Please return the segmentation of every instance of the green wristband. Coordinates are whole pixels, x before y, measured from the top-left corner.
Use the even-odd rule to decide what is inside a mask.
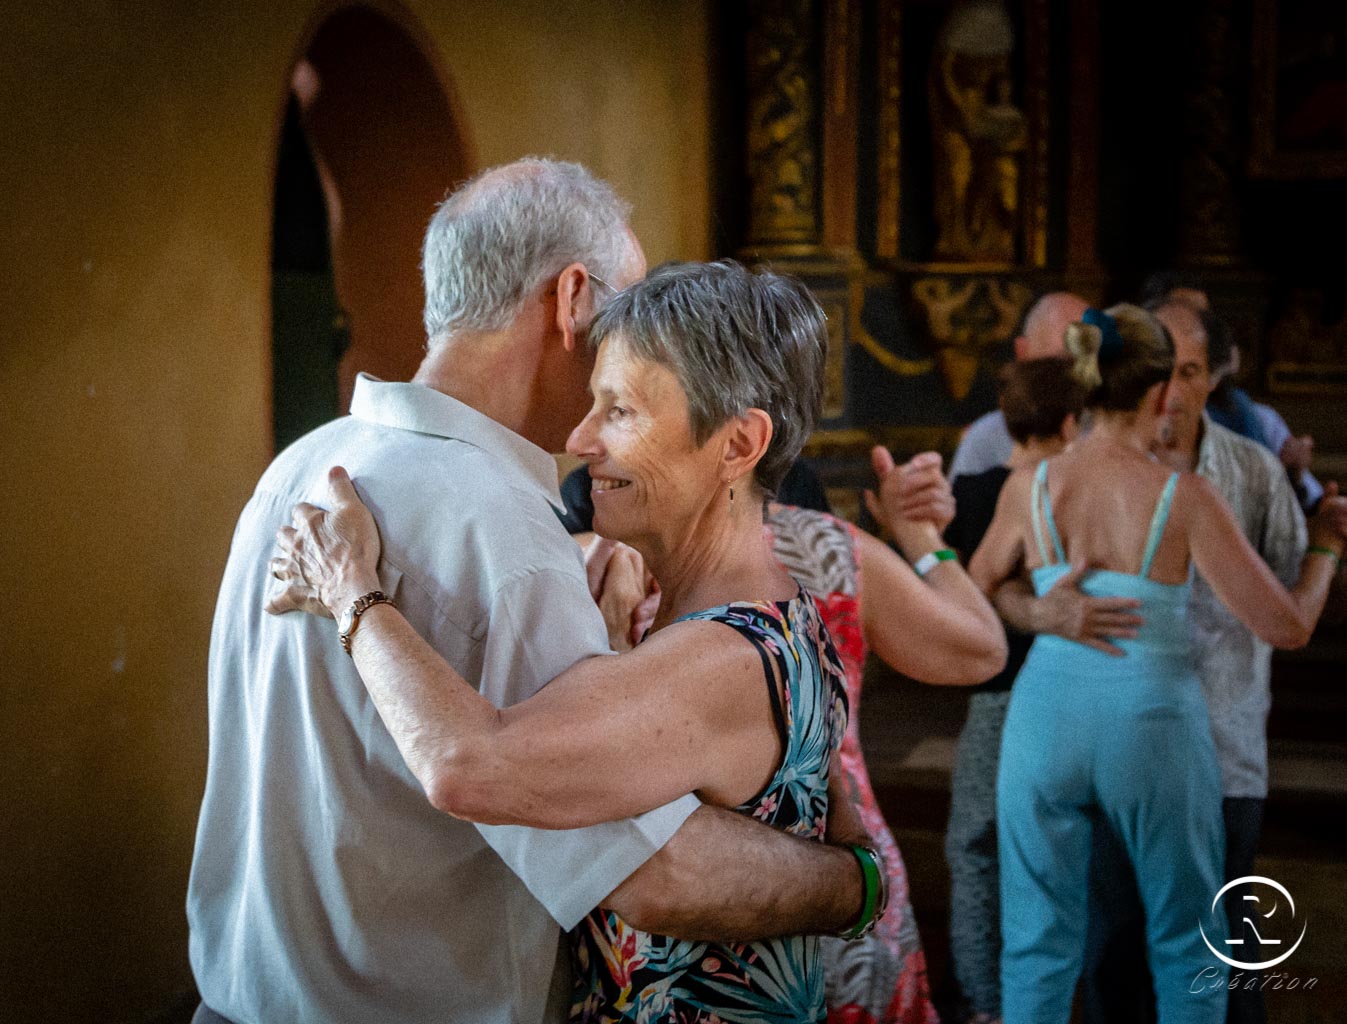
[[[1325,546],[1315,545],[1307,548],[1307,554],[1318,554],[1330,556],[1335,560],[1335,562],[1340,564],[1342,556],[1337,552]]]
[[[840,934],[843,939],[850,940],[858,938],[869,932],[877,922],[882,888],[879,864],[873,852],[866,847],[853,843],[849,848],[861,867],[864,893],[862,910],[859,918],[854,925]]]
[[[957,561],[957,553],[947,548],[941,548],[928,553],[917,560],[912,566],[919,577],[924,577],[941,562],[950,561]]]

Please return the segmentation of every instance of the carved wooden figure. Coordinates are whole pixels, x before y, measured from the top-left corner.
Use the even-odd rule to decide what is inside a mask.
[[[1012,103],[1011,57],[1015,40],[1010,18],[1000,0],[963,0],[952,9],[940,31],[928,81],[935,170],[935,213],[938,229],[935,257],[940,261],[1013,263],[1019,250],[1022,158],[1028,135],[1027,116]]]

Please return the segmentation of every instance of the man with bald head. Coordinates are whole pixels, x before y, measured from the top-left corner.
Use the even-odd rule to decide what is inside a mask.
[[[850,849],[802,840],[688,796],[636,818],[569,832],[475,825],[439,813],[409,771],[344,650],[366,602],[392,600],[437,651],[499,707],[523,701],[578,660],[609,651],[605,624],[589,592],[581,556],[554,513],[561,504],[552,456],[589,405],[587,326],[603,302],[645,274],[645,259],[628,225],[628,208],[609,187],[576,164],[527,159],[485,173],[446,199],[430,222],[423,249],[427,354],[411,383],[358,377],[349,415],[314,431],[280,454],[264,474],[238,523],[218,602],[209,658],[210,753],[188,895],[191,961],[202,999],[198,1021],[529,1024],[562,1020],[569,1000],[569,954],[558,957],[561,934],[601,904],[643,929],[681,937],[750,939],[796,932],[838,933],[862,918],[861,870]],[[273,539],[297,502],[324,502],[328,470],[336,464],[348,468],[381,527],[380,589],[355,601],[339,621],[265,613]]]
[[[1065,333],[1068,325],[1081,319],[1089,304],[1085,300],[1070,292],[1052,292],[1042,296],[1031,306],[1025,317],[1021,334],[1014,340],[1015,359],[1026,360],[1064,355]],[[965,432],[951,462],[949,474],[951,481],[961,475],[972,475],[1003,465],[1010,456],[1014,443],[1006,427],[1003,415],[999,410],[993,410],[973,422]]]

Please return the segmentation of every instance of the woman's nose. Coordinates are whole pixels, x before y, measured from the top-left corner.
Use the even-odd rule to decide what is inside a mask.
[[[566,443],[566,452],[575,457],[593,461],[599,457],[601,453],[596,426],[597,420],[595,414],[592,410],[571,432]]]

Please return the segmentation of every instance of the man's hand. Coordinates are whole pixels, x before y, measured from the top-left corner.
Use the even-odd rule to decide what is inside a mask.
[[[1139,600],[1128,598],[1098,598],[1085,595],[1078,587],[1089,568],[1087,564],[1074,565],[1043,597],[1034,598],[1028,586],[1021,581],[1012,581],[1001,588],[994,600],[998,610],[1008,622],[1025,632],[1054,634],[1114,656],[1124,656],[1125,652],[1110,641],[1135,638],[1144,619],[1134,611],[1141,606]]]
[[[627,545],[597,536],[585,550],[585,564],[589,585],[605,621],[612,649],[620,653],[629,650],[639,642],[652,622],[659,605],[660,591],[639,553]]]
[[[1322,544],[1336,550],[1338,538],[1347,542],[1347,516],[1344,511],[1347,500],[1339,495],[1337,481],[1330,481],[1325,486],[1325,492],[1315,515],[1309,521],[1309,544],[1314,545]],[[1341,625],[1347,619],[1347,563],[1340,562],[1319,624]]]
[[[867,490],[864,496],[867,507],[876,520],[891,530],[906,555],[919,549],[922,555],[930,548],[932,529],[936,542],[954,517],[955,505],[949,483],[942,472],[942,457],[936,452],[922,452],[900,467],[896,466],[889,450],[877,445],[871,452],[872,464],[878,479],[878,492]]]
[[[1035,602],[1036,632],[1058,635],[1115,656],[1124,656],[1125,652],[1109,641],[1119,639],[1135,639],[1144,619],[1133,611],[1141,606],[1138,599],[1112,597],[1098,598],[1085,595],[1078,586],[1089,569],[1087,563],[1073,566],[1050,590]]]
[[[829,843],[848,846],[854,844],[873,846],[874,842],[860,817],[851,793],[850,778],[840,769],[831,771],[829,779],[829,797],[826,832],[826,838]]]
[[[1313,436],[1304,435],[1300,437],[1290,437],[1283,444],[1279,454],[1280,461],[1297,476],[1309,469],[1312,460],[1314,444]]]
[[[1310,545],[1320,544],[1336,549],[1340,546],[1340,542],[1347,539],[1347,497],[1340,496],[1337,481],[1330,481],[1325,484],[1324,493],[1315,514],[1308,522]]]

